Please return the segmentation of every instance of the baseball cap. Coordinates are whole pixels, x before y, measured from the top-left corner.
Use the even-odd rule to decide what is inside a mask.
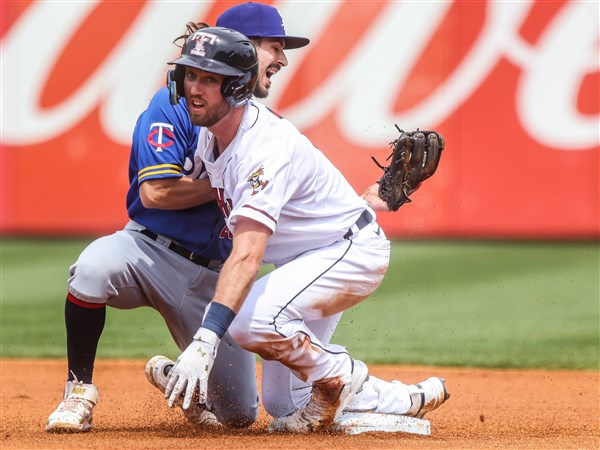
[[[217,19],[216,26],[224,27],[236,30],[250,38],[280,38],[284,40],[285,44],[285,49],[294,49],[306,46],[310,42],[308,38],[295,36],[286,35],[283,23],[283,19],[278,10],[272,6],[259,3],[247,2],[232,7],[223,12]]]

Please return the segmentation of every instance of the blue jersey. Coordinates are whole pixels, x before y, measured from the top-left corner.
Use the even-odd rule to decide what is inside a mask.
[[[149,209],[144,207],[139,196],[139,185],[147,180],[188,176],[198,179],[205,170],[200,158],[196,156],[196,150],[199,128],[193,125],[190,120],[185,100],[181,99],[178,105],[174,106],[170,103],[168,90],[165,86],[155,94],[146,110],[138,118],[134,131],[129,166],[129,176],[130,186],[127,196],[128,217],[156,233],[167,236],[189,250],[211,259],[225,260],[231,250],[231,241],[223,231],[225,227],[225,221],[215,201],[191,208],[180,210]]]

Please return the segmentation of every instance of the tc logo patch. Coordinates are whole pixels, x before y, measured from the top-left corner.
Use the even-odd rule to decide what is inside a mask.
[[[165,123],[152,123],[150,126],[150,132],[147,139],[150,145],[154,146],[157,152],[162,152],[162,149],[169,147],[174,144],[174,136],[173,132],[174,128],[173,125]]]

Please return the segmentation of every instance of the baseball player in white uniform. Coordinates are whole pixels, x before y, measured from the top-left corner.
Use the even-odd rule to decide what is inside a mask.
[[[212,301],[207,308],[202,325],[171,371],[165,393],[170,406],[183,395],[183,405],[189,405],[196,392],[201,403],[205,400],[207,381],[221,338],[227,331],[242,348],[256,353],[263,358],[263,399],[266,409],[277,421],[276,429],[303,433],[329,429],[343,410],[385,412],[420,417],[439,406],[448,398],[443,379],[432,377],[417,386],[368,378],[368,369],[364,363],[351,357],[346,349],[329,341],[342,312],[368,297],[381,283],[388,267],[390,244],[375,219],[375,213],[320,151],[290,123],[259,103],[250,100],[257,73],[257,54],[250,41],[241,34],[227,28],[213,27],[198,31],[188,38],[181,57],[172,62],[182,74],[183,92],[193,124],[202,126],[198,141],[198,152],[204,163],[218,204],[226,218],[227,228],[233,239],[233,249],[220,274]],[[275,270],[254,282],[262,262],[275,264]],[[294,394],[294,384],[302,387],[311,386],[310,393],[305,389]]]

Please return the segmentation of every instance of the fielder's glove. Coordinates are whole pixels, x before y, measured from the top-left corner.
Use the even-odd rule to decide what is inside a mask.
[[[443,138],[439,133],[430,130],[406,132],[396,126],[401,136],[389,144],[393,153],[386,159],[391,160],[390,165],[386,167],[382,165],[374,158],[375,163],[385,172],[378,182],[379,186],[379,197],[386,202],[390,211],[396,211],[405,203],[411,202],[410,195],[419,188],[422,182],[433,175],[437,168],[445,142]]]
[[[208,384],[208,377],[212,368],[217,352],[217,348],[220,342],[219,338],[213,331],[200,327],[192,342],[179,357],[169,375],[169,380],[165,390],[165,398],[168,398],[168,406],[172,408],[176,401],[185,389],[184,401],[182,405],[183,409],[188,409],[193,401],[202,404],[206,403]]]

